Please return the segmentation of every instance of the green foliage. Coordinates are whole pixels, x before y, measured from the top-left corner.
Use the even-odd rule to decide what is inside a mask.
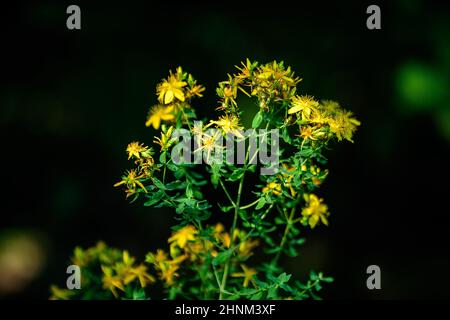
[[[327,161],[323,153],[332,141],[351,140],[359,122],[335,101],[317,101],[311,96],[299,96],[295,93],[300,80],[282,61],[262,65],[248,60],[238,68],[238,72],[219,84],[217,91],[222,116],[203,127],[197,123],[192,100],[202,96],[203,89],[192,76],[179,68],[157,86],[158,104],[150,109],[147,125],[162,130],[153,142],[160,147],[157,158],[152,148],[138,142],[131,142],[127,148],[128,157],[134,161],[135,167],[127,172],[115,186],[122,186],[132,201],[142,199],[143,205],[149,207],[167,207],[172,209],[177,222],[168,241],[168,250],[160,249],[147,255],[143,264],[137,264],[127,253],[101,245],[85,250],[77,248],[72,261],[83,269],[83,288],[75,293],[52,287],[53,298],[104,299],[112,298],[131,299],[144,299],[155,297],[197,299],[317,299],[323,284],[334,280],[320,273],[311,272],[306,282],[299,282],[300,275],[287,275],[280,264],[281,255],[295,257],[305,240],[303,230],[307,228],[313,229],[320,225],[328,225],[329,209],[315,193],[327,176],[328,170],[323,168]],[[280,133],[279,163],[254,164],[248,141],[256,135],[260,142],[267,142],[269,146],[276,143],[270,134],[270,129],[278,129]],[[196,136],[197,148],[191,153],[192,158],[199,153],[207,162],[203,165],[174,161],[172,155],[180,139],[173,134],[176,129],[184,129]],[[225,151],[219,159],[212,157],[217,138],[231,134],[236,140],[246,142],[244,164],[227,163]],[[253,129],[266,128],[251,135],[243,134],[245,128],[240,125],[241,112],[238,101],[238,93],[249,96],[259,107],[251,123]],[[224,200],[213,204],[208,197],[208,189],[219,190],[224,194]],[[258,174],[261,184],[254,186],[246,185],[246,177]],[[260,175],[258,169],[274,166],[277,172],[271,175]],[[244,196],[244,187],[253,191],[247,200]],[[211,219],[223,221],[233,220],[229,223],[211,223]],[[216,128],[215,134],[207,133],[209,128]],[[260,263],[255,262],[254,256],[259,256]]]

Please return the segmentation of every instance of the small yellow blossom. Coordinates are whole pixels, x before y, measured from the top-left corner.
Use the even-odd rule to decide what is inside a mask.
[[[122,180],[114,185],[114,187],[117,187],[124,184],[126,185],[128,189],[127,191],[131,194],[135,192],[136,186],[138,186],[143,189],[146,194],[148,192],[147,191],[145,187],[139,180],[141,177],[137,175],[136,171],[134,169],[127,171],[126,175],[122,176]]]
[[[320,131],[310,126],[301,126],[300,129],[300,134],[299,136],[305,141],[310,140],[314,141],[317,140],[320,135]]]
[[[304,198],[306,202],[306,207],[302,211],[303,217],[307,218],[309,224],[311,228],[314,228],[320,220],[324,225],[328,225],[328,221],[327,218],[329,214],[327,205],[323,203],[323,199],[319,199],[316,195],[312,194],[304,194]]]
[[[179,268],[179,266],[175,265],[171,265],[167,268],[165,268],[161,270],[161,274],[160,275],[161,279],[165,281],[167,285],[171,286],[172,285],[174,284],[174,279],[180,275],[176,272]]]
[[[235,77],[242,79],[246,79],[250,77],[251,75],[252,70],[256,64],[252,64],[250,60],[247,58],[245,63],[243,62],[241,62],[242,67],[238,66],[234,66],[241,72]]]
[[[232,273],[231,276],[234,277],[243,277],[244,279],[243,286],[246,287],[247,287],[251,280],[252,282],[253,278],[253,275],[254,277],[257,273],[257,271],[255,269],[247,267],[246,265],[242,264],[241,267],[243,271],[244,272],[240,272]]]
[[[247,240],[240,242],[238,249],[238,255],[243,258],[247,258],[253,255],[253,249],[259,245],[259,240],[257,239],[247,239]]]
[[[175,139],[171,137],[174,127],[170,125],[169,129],[161,131],[161,137],[155,137],[153,141],[156,144],[160,145],[161,149],[161,151],[165,151],[169,149],[171,145],[175,142]]]
[[[103,287],[103,288],[111,291],[117,299],[118,295],[117,289],[122,290],[120,291],[125,291],[124,285],[121,280],[119,276],[115,275],[113,275],[113,269],[109,267],[103,266],[102,265],[102,270],[104,274],[102,279]]]
[[[197,234],[197,230],[192,225],[188,225],[173,233],[171,237],[169,238],[168,242],[171,243],[178,245],[180,248],[184,248],[187,242],[190,241],[194,241],[195,239],[195,235]]]
[[[62,289],[54,285],[53,284],[50,288],[51,294],[50,300],[70,300],[71,298],[75,293],[75,291],[67,289]]]
[[[322,108],[326,113],[330,114],[334,114],[334,113],[339,111],[341,108],[340,104],[338,102],[330,100],[322,100],[321,103]]]
[[[203,152],[203,156],[206,156],[205,161],[209,164],[213,152],[217,152],[226,148],[221,143],[222,138],[220,132],[216,130],[213,134],[203,133],[197,134],[195,138],[199,147],[193,153]],[[220,156],[220,153],[216,154]]]
[[[173,114],[174,110],[174,106],[170,105],[166,106],[157,105],[153,107],[150,110],[147,120],[145,124],[147,127],[151,126],[155,129],[159,129],[162,120],[163,121],[171,121],[175,120],[175,115]]]
[[[214,124],[221,128],[225,135],[229,133],[229,132],[240,138],[244,138],[240,131],[243,130],[243,127],[239,125],[239,119],[237,116],[233,115],[227,115],[229,114],[222,116],[217,120],[215,121],[212,120],[208,126],[212,124]]]
[[[296,96],[292,98],[292,107],[288,110],[288,114],[292,114],[300,112],[302,121],[303,120],[308,120],[310,117],[312,112],[315,111],[319,104],[312,96],[306,96]]]
[[[160,249],[158,249],[156,253],[157,254],[151,253],[149,253],[146,257],[146,262],[158,265],[167,261],[168,260],[168,256],[166,252],[164,250]]]
[[[297,193],[293,187],[292,184],[292,180],[293,180],[296,169],[294,166],[289,166],[288,164],[284,163],[283,162],[282,168],[281,175],[277,176],[283,181],[284,186],[289,188],[290,190],[291,195],[294,197]]]
[[[353,142],[352,137],[357,128],[361,124],[358,120],[352,117],[352,113],[348,111],[343,110],[343,111],[338,113],[332,118],[327,121],[330,127],[331,132],[335,134],[339,142],[343,139]]]
[[[90,255],[84,250],[80,247],[77,247],[74,249],[74,253],[72,259],[73,264],[77,265],[80,267],[84,267],[89,263],[90,259]]]
[[[169,104],[173,102],[175,98],[182,102],[186,101],[185,100],[185,95],[182,88],[188,84],[184,81],[180,81],[177,75],[180,73],[174,75],[171,71],[168,78],[163,80],[157,87],[158,101],[162,104]]]
[[[274,182],[269,182],[262,190],[263,193],[267,193],[272,192],[273,195],[277,196],[281,194],[281,184]]]
[[[138,279],[140,284],[142,288],[145,288],[148,283],[152,283],[155,282],[155,278],[147,273],[147,268],[145,265],[141,264],[139,266],[131,268],[129,272],[132,275]]]
[[[194,85],[192,88],[191,87],[187,93],[187,97],[189,98],[197,96],[198,97],[203,97],[202,92],[206,90],[205,89],[203,86],[199,85]]]
[[[141,143],[135,141],[128,144],[126,150],[128,154],[128,159],[135,157],[139,159],[141,158],[141,153],[146,152],[148,149],[148,147]]]

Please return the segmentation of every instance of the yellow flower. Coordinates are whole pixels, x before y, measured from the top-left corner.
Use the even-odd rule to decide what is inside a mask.
[[[197,230],[192,225],[188,225],[173,233],[171,237],[169,238],[168,242],[171,243],[178,245],[180,248],[184,248],[187,242],[190,241],[194,241],[195,239],[195,235],[197,234]]]
[[[241,72],[239,74],[234,77],[241,79],[246,79],[250,77],[252,73],[252,70],[256,67],[257,63],[253,63],[247,58],[245,63],[243,62],[241,62],[242,67],[238,66],[234,66]]]
[[[206,162],[209,163],[211,155],[213,154],[213,151],[217,151],[225,148],[226,147],[221,144],[221,137],[220,132],[216,131],[211,135],[210,135],[206,133],[201,133],[196,135],[197,145],[198,143],[198,148],[194,151],[195,153],[200,152],[204,152],[203,156],[207,155],[206,156]]]
[[[308,219],[308,222],[311,228],[314,228],[320,220],[324,225],[328,225],[327,217],[329,216],[328,208],[326,204],[322,203],[324,199],[319,199],[316,195],[312,194],[304,194],[304,198],[307,204],[307,206],[302,210],[302,214],[304,218]]]
[[[175,265],[171,265],[167,268],[162,269],[160,275],[161,279],[165,281],[168,286],[173,285],[174,281],[174,278],[179,276],[180,275],[176,272],[179,268],[179,266]]]
[[[300,130],[300,134],[299,136],[305,140],[303,141],[311,140],[315,141],[318,137],[320,132],[313,127],[309,126],[301,126]]]
[[[127,186],[128,190],[126,191],[130,193],[130,194],[135,192],[136,186],[136,185],[140,187],[144,190],[145,194],[147,191],[143,184],[138,180],[142,177],[137,175],[136,171],[133,169],[128,171],[126,175],[122,176],[122,180],[114,185],[114,187],[117,187],[124,184]]]
[[[283,181],[284,186],[289,188],[292,196],[295,196],[297,193],[294,188],[293,188],[291,183],[294,177],[294,172],[295,174],[296,169],[294,166],[290,166],[283,162],[281,175],[277,176]]]
[[[240,138],[243,138],[243,136],[239,130],[243,130],[243,126],[239,126],[239,119],[237,116],[233,115],[227,115],[229,114],[222,116],[218,120],[214,121],[210,121],[210,123],[208,126],[212,124],[216,125],[222,129],[225,135],[230,132],[236,136]]]
[[[191,88],[190,88],[187,94],[187,97],[190,98],[196,96],[198,97],[202,97],[203,95],[201,93],[206,90],[205,89],[203,86],[199,85],[195,85]]]
[[[241,266],[243,272],[233,273],[230,275],[233,277],[243,277],[244,279],[243,286],[246,287],[248,286],[249,282],[253,280],[253,276],[257,274],[257,272],[255,269],[251,268],[249,268],[243,264]]]
[[[224,227],[221,223],[217,223],[214,227],[213,234],[214,238],[218,241],[222,242],[222,243],[225,247],[229,248],[231,244],[231,238],[228,232],[225,232],[225,228]]]
[[[239,244],[238,253],[239,256],[243,258],[247,258],[253,255],[253,249],[259,245],[259,241],[258,239],[252,240],[254,239],[248,239],[244,241],[243,241]]]
[[[308,120],[310,120],[308,121],[315,124],[322,125],[327,124],[330,118],[328,114],[325,111],[321,110],[316,110],[316,112],[313,112]]]
[[[53,284],[50,288],[51,294],[50,300],[69,300],[75,293],[75,291],[67,289],[62,289],[54,285]]]
[[[164,127],[163,125],[163,130],[161,133],[161,137],[155,137],[153,141],[156,144],[160,145],[162,151],[168,150],[172,144],[175,140],[176,139],[171,138],[172,133],[174,129],[173,125],[172,127],[171,125],[168,130],[164,130],[165,125]]]
[[[152,125],[154,129],[159,129],[162,120],[163,121],[172,121],[175,119],[175,115],[173,113],[174,109],[174,105],[164,106],[158,105],[151,108],[149,113],[148,118],[145,124],[148,128],[151,124]]]
[[[72,259],[73,264],[80,266],[78,267],[83,267],[87,265],[90,261],[90,258],[86,251],[84,251],[81,247],[77,247],[74,249],[74,253]]]
[[[132,142],[128,144],[126,150],[128,154],[128,159],[132,158],[130,157],[135,157],[139,159],[140,159],[141,156],[139,155],[143,152],[146,152],[148,149],[148,147],[141,143],[137,142]]]
[[[311,96],[296,96],[292,98],[292,106],[288,111],[289,114],[292,114],[300,112],[301,114],[301,119],[303,120],[307,120],[310,118],[312,111],[316,111],[316,107],[320,104]]]
[[[156,253],[157,254],[151,253],[149,253],[146,257],[146,262],[158,265],[167,261],[168,260],[168,256],[166,252],[164,250],[160,249],[158,249]]]
[[[147,273],[147,268],[145,265],[141,264],[138,266],[130,269],[130,274],[137,278],[138,278],[142,288],[145,288],[148,283],[152,283],[155,282],[155,278]]]
[[[279,183],[273,182],[269,182],[262,190],[263,193],[267,193],[272,192],[273,195],[277,196],[281,194],[281,186]]]
[[[184,81],[180,81],[177,75],[173,75],[171,71],[167,81],[165,78],[157,87],[158,100],[162,104],[169,104],[173,102],[175,98],[182,102],[186,101],[185,100],[185,96],[182,88],[188,84]]]
[[[331,132],[335,134],[340,142],[343,138],[353,143],[352,137],[357,128],[361,123],[356,119],[352,117],[352,112],[348,111],[343,110],[343,111],[337,113],[334,117],[329,119],[328,122]]]
[[[103,287],[103,288],[111,291],[116,298],[118,297],[118,293],[116,289],[118,289],[122,291],[125,291],[124,285],[123,285],[122,281],[119,276],[115,275],[113,275],[113,271],[111,267],[101,266],[102,270],[104,274],[102,279]]]
[[[283,63],[278,63],[275,61],[271,62],[273,63],[269,63],[260,67],[259,73],[256,78],[267,80],[267,79],[276,80],[281,80],[285,81],[288,85],[296,85],[294,84],[300,80],[296,78],[293,78],[294,74],[289,67],[285,70]]]
[[[340,105],[338,102],[330,100],[324,100],[320,102],[324,111],[329,114],[333,114],[341,109]]]

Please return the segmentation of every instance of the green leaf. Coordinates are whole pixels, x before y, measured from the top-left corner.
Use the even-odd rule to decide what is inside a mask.
[[[171,171],[173,172],[177,172],[179,169],[180,168],[176,165],[170,162],[166,164],[167,168]]]
[[[213,263],[215,266],[220,265],[225,263],[231,255],[232,251],[232,249],[229,249],[220,253],[213,259]]]
[[[152,206],[160,202],[160,201],[164,196],[164,192],[160,190],[156,192],[157,193],[147,195],[147,197],[149,200],[144,203],[144,206]]]
[[[285,273],[283,273],[278,276],[278,280],[280,284],[283,283],[284,283],[288,282],[291,277],[290,273],[289,275]]]
[[[205,210],[211,207],[211,205],[206,201],[208,200],[201,200],[203,201],[198,201],[197,204],[197,208],[200,210]]]
[[[278,298],[278,293],[277,295],[278,287],[276,286],[271,287],[268,291],[267,298],[268,299],[274,299]]]
[[[234,209],[234,206],[223,206],[219,204],[218,205],[222,212],[226,213],[227,212],[232,211],[230,210]]]
[[[242,288],[244,289],[240,290],[240,294],[243,295],[252,295],[259,291],[258,289],[250,288]]]
[[[287,292],[292,293],[290,292],[294,292],[293,288],[287,284],[286,283],[282,283],[281,285],[280,283],[280,288],[281,288]]]
[[[261,299],[263,295],[263,291],[261,291],[257,293],[253,295],[252,295],[250,299],[253,300],[261,300]]]
[[[166,190],[170,190],[183,189],[186,187],[186,183],[179,180],[177,180],[166,184],[165,186]]]
[[[322,288],[321,284],[319,283],[321,282],[317,282],[315,285],[315,287],[316,291],[320,291]]]
[[[311,157],[313,155],[314,151],[314,150],[307,148],[308,149],[304,149],[299,152],[301,156],[306,157]]]
[[[228,180],[231,181],[236,181],[240,179],[243,175],[244,174],[244,170],[241,168],[237,168],[239,169],[234,170],[230,176],[229,176]]]
[[[158,179],[155,177],[152,179],[156,187],[162,190],[166,190],[166,188],[164,184]]]
[[[323,282],[330,283],[334,281],[334,278],[330,277],[323,277],[322,280]]]
[[[211,176],[211,182],[215,189],[216,188],[217,188],[219,181],[220,176],[216,174],[213,173]]]
[[[161,153],[159,159],[160,163],[161,163],[165,164],[166,162],[166,152],[162,152],[164,153]]]
[[[142,288],[138,289],[135,289],[133,292],[133,297],[132,295],[133,300],[145,300],[146,298],[145,290]]]
[[[191,198],[193,198],[193,192],[191,184],[187,184],[186,189],[186,197]]]
[[[258,128],[261,123],[263,119],[262,111],[261,110],[257,112],[252,121],[252,128]]]
[[[263,208],[266,203],[265,197],[261,197],[263,198],[260,198],[255,209],[258,210],[262,208]]]

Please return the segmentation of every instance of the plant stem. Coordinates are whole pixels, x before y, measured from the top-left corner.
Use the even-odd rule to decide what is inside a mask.
[[[231,242],[229,247],[233,247],[234,239],[234,235],[236,228],[238,216],[241,197],[243,186],[245,174],[245,171],[240,180],[240,181],[238,189],[238,193],[236,202],[235,207],[233,221],[230,233]],[[228,276],[231,259],[231,255],[230,255],[227,260],[225,266],[223,275],[220,289],[219,300],[223,300],[223,293],[226,287],[226,284]]]
[[[233,207],[236,207],[236,205],[231,197],[228,192],[228,191],[225,186],[221,179],[219,179],[219,182],[227,197],[231,203]]]
[[[286,225],[280,246],[279,245],[280,248],[272,262],[272,263],[276,263],[280,257],[283,250],[283,248],[287,239],[287,236],[289,232],[290,226],[291,228],[293,218],[295,213],[295,205],[291,210],[291,212]]]
[[[191,124],[190,126],[189,120],[185,113],[183,109],[181,109],[183,117],[187,124],[190,131],[192,131]]]
[[[253,202],[247,205],[239,207],[241,208],[239,209],[246,209],[251,207],[255,205],[259,202],[260,199],[258,199]]]
[[[163,172],[163,180],[162,178],[163,185],[165,183],[166,169],[167,166],[165,162]]]

